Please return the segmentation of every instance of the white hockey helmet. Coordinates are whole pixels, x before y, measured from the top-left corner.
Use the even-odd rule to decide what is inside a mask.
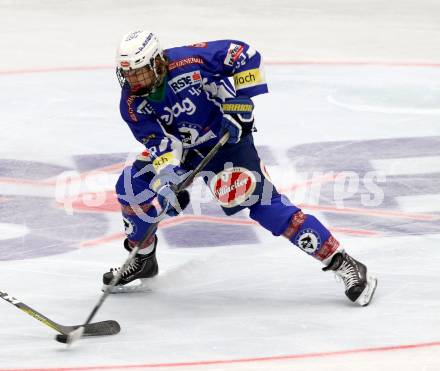
[[[153,83],[145,93],[147,93],[153,90],[162,82],[163,75],[163,71],[158,71],[157,64],[156,66],[158,56],[160,60],[165,61],[162,48],[156,35],[151,32],[139,30],[130,32],[123,37],[117,49],[116,59],[117,69],[117,76],[122,88],[126,82],[126,76],[129,71],[145,68],[152,70],[155,76],[155,80]]]

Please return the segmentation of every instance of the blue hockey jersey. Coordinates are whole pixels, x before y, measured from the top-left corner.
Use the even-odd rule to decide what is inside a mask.
[[[185,149],[211,147],[219,140],[222,116],[221,103],[226,99],[237,95],[252,97],[268,91],[259,53],[244,42],[232,40],[221,40],[163,50],[168,62],[168,71],[164,81],[164,88],[160,97],[153,93],[146,97],[131,95],[128,86],[122,89],[120,105],[120,112],[137,140],[145,145],[146,149],[143,160],[151,162],[156,173],[160,173],[163,169],[180,165]]]

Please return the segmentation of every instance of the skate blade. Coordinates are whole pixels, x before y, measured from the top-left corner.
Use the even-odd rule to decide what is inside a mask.
[[[376,277],[369,275],[367,277],[367,285],[359,297],[355,302],[362,306],[367,306],[370,302],[375,292],[377,285],[377,281],[378,281]]]
[[[126,293],[145,292],[151,292],[152,290],[150,286],[149,287],[149,282],[151,282],[151,278],[146,278],[144,279],[138,279],[133,281],[126,285],[119,285],[112,287],[109,291],[110,294]],[[107,290],[108,286],[104,284],[101,289],[103,291]]]

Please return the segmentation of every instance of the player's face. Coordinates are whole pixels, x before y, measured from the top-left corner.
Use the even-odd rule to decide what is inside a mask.
[[[128,82],[130,86],[132,92],[135,93],[143,89],[147,90],[151,90],[155,82],[156,77],[152,69],[148,65],[140,68],[127,71],[123,71],[123,76]]]

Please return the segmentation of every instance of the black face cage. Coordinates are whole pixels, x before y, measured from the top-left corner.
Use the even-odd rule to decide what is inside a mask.
[[[141,90],[141,94],[139,95],[144,95],[149,94],[155,89],[161,85],[162,81],[162,76],[158,74],[156,66],[156,56],[159,56],[161,60],[165,63],[165,59],[164,58],[161,54],[157,54],[157,55],[151,58],[149,63],[144,66],[139,68],[143,68],[147,66],[151,68],[155,75],[155,81],[150,88],[145,88]],[[116,70],[116,75],[118,80],[121,87],[121,88],[128,87],[129,89],[128,83],[126,79],[123,74],[123,70],[121,67],[117,67]]]
[[[119,83],[121,87],[122,89],[126,83],[126,80],[122,73],[122,69],[121,67],[117,67],[116,70],[116,75]]]

